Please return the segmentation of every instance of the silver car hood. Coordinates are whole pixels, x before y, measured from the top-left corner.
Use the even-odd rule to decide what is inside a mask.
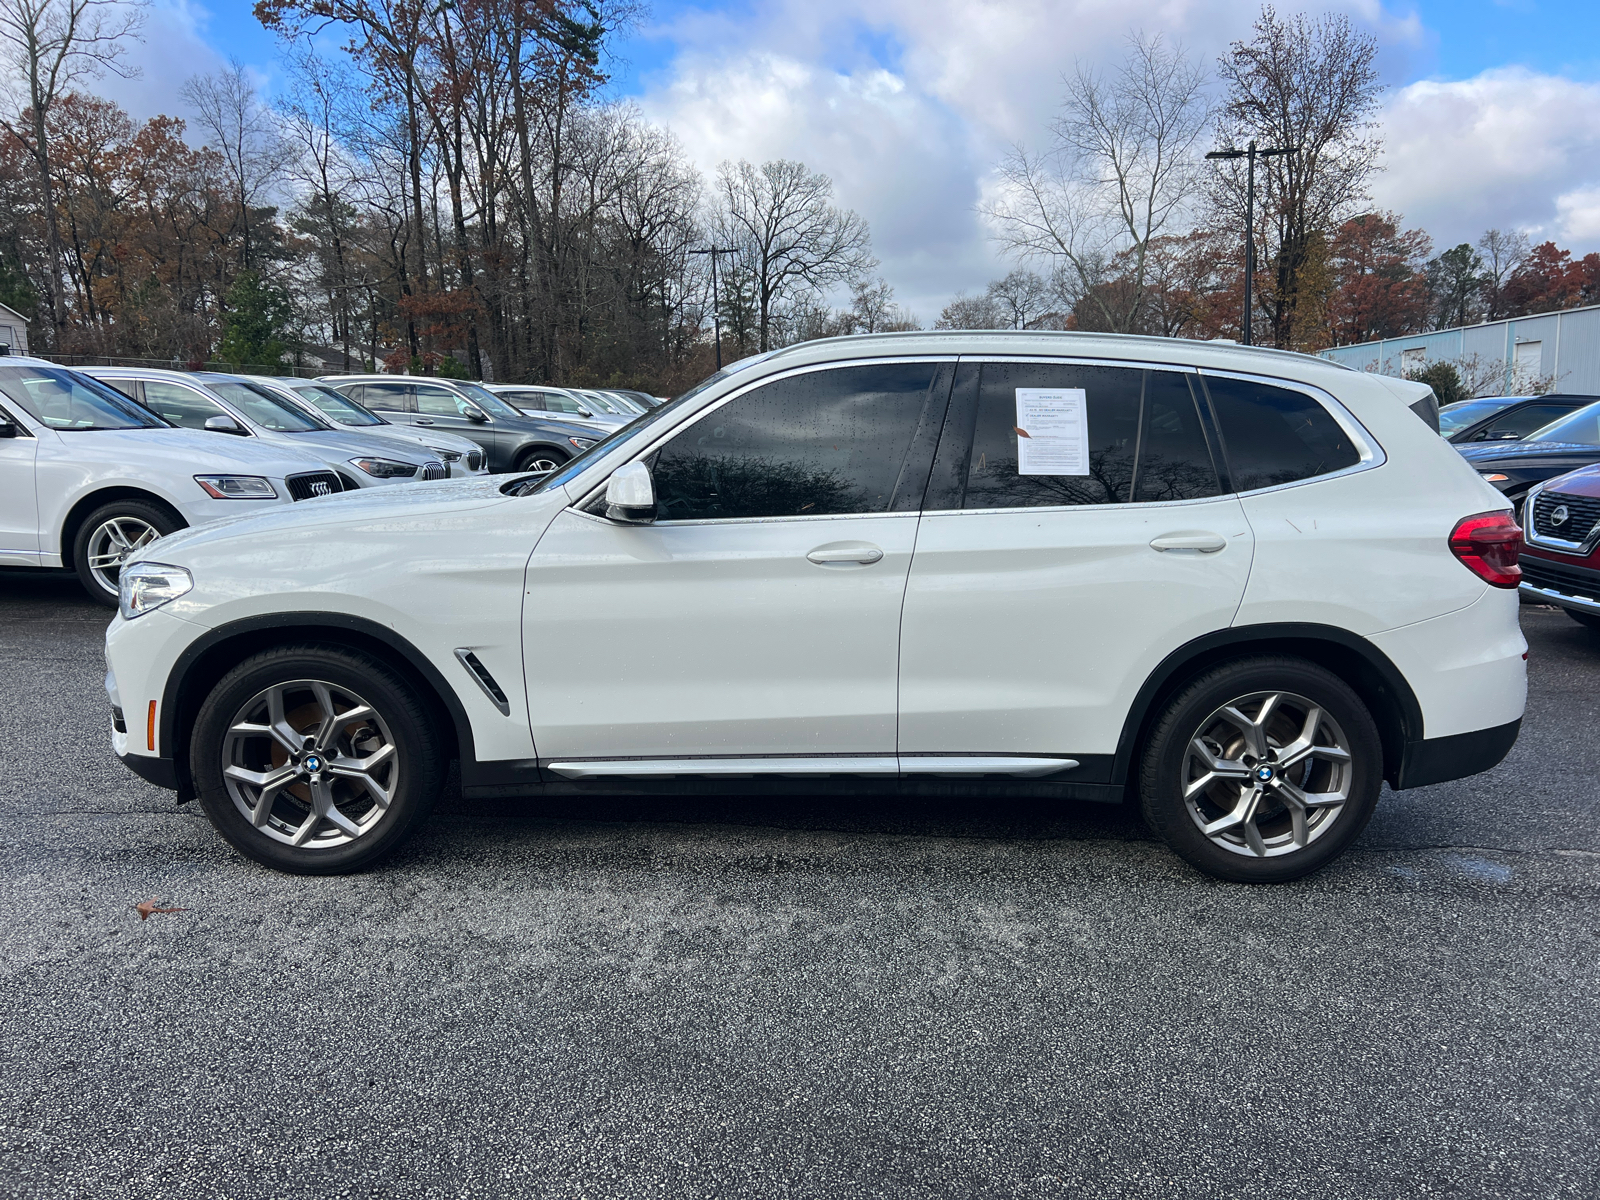
[[[335,457],[346,463],[352,457],[387,457],[419,467],[438,459],[425,449],[398,445],[394,439],[378,438],[352,430],[319,430],[314,432],[280,433],[286,444],[306,447],[306,453]]]

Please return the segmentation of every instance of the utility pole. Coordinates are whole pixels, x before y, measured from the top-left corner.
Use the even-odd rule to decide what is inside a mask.
[[[718,276],[717,272],[718,256],[722,254],[734,254],[734,248],[718,248],[714,245],[708,248],[689,251],[691,255],[710,255],[713,290],[713,311],[715,339],[716,369],[720,371],[722,367],[722,357],[720,339],[720,308],[718,296]]]
[[[1258,148],[1256,140],[1251,139],[1246,150],[1232,149],[1208,152],[1204,157],[1209,160],[1224,160],[1247,159],[1247,189],[1246,212],[1244,300],[1242,331],[1242,345],[1253,345],[1253,279],[1255,270],[1254,223],[1255,159],[1291,154],[1297,151],[1299,147]]]

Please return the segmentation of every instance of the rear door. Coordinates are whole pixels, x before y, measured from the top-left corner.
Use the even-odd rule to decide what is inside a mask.
[[[8,406],[0,406],[0,422],[7,422],[15,428],[15,437],[0,438],[0,565],[38,566],[39,537],[36,480],[36,462],[38,439]]]
[[[931,479],[907,590],[901,642],[899,749],[902,756],[960,753],[1061,755],[1081,762],[1066,781],[1104,782],[1133,696],[1166,654],[1198,636],[1227,627],[1239,605],[1251,567],[1253,538],[1239,502],[1228,490],[1194,373],[1171,368],[998,359],[961,362]]]
[[[340,391],[370,410],[397,424],[409,425],[415,422],[415,406],[410,395],[411,384],[399,381],[379,381],[335,387]]]

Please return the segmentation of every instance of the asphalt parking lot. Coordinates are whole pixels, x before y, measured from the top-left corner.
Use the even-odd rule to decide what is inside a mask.
[[[11,1196],[1067,1197],[1595,1197],[1600,1186],[1600,639],[1552,610],[1525,609],[1533,694],[1522,740],[1500,769],[1459,783],[1387,797],[1361,842],[1328,872],[1294,885],[1250,889],[1197,876],[1119,809],[743,800],[573,806],[445,799],[423,835],[384,869],[345,880],[280,877],[232,855],[196,810],[135,779],[111,757],[101,679],[104,611],[85,602],[71,577],[0,573],[0,968],[7,1011],[0,1033],[0,1187]],[[152,898],[181,911],[140,918],[133,905]]]

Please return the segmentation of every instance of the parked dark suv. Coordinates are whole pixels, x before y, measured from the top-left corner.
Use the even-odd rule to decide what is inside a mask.
[[[1455,446],[1469,464],[1487,481],[1513,502],[1519,513],[1524,499],[1534,485],[1579,468],[1600,462],[1600,403],[1590,403],[1532,432],[1523,438],[1482,442]]]
[[[370,376],[332,376],[319,381],[396,424],[430,426],[471,439],[484,448],[490,472],[554,470],[601,439],[596,428],[525,415],[477,383],[441,379],[374,375]]]

